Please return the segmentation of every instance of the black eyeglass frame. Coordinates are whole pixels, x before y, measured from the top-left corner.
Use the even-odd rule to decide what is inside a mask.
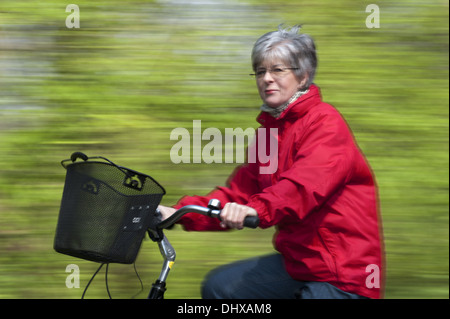
[[[257,78],[260,77],[264,76],[267,72],[271,73],[276,70],[275,69],[279,69],[280,69],[282,73],[283,72],[287,70],[297,70],[301,68],[277,68],[270,70],[265,69],[263,74],[253,73],[249,74],[249,76],[252,76]],[[261,70],[260,72],[262,72]]]

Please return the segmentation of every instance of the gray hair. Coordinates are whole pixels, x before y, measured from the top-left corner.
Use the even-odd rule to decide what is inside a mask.
[[[258,39],[254,45],[252,52],[252,65],[254,72],[261,63],[278,59],[290,67],[299,69],[293,71],[300,81],[307,75],[309,80],[305,83],[307,89],[313,82],[317,65],[316,48],[313,40],[308,34],[298,34],[302,25],[295,25],[289,29],[280,24],[277,31],[273,31],[265,34]]]

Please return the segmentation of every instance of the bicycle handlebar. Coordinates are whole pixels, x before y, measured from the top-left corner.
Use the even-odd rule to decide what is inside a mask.
[[[166,219],[158,223],[156,219],[153,219],[154,223],[147,229],[150,237],[153,241],[158,242],[159,248],[164,260],[163,266],[159,277],[153,285],[148,297],[150,299],[163,299],[165,290],[165,282],[169,272],[174,262],[176,256],[175,251],[164,234],[162,230],[171,226],[176,222],[184,215],[188,213],[198,213],[203,215],[220,219],[221,210],[220,209],[220,202],[215,199],[211,199],[207,207],[195,205],[189,205],[182,207],[169,217]],[[244,227],[255,228],[258,226],[260,221],[258,216],[247,216],[244,220]],[[155,214],[161,218],[161,214],[157,208]]]
[[[216,200],[211,200],[209,205],[206,207],[195,205],[189,205],[182,207],[169,217],[158,224],[156,228],[161,229],[167,228],[171,226],[176,222],[184,215],[188,213],[198,213],[207,216],[220,219],[221,210],[218,208],[221,203]],[[247,216],[244,220],[244,227],[253,228],[257,228],[260,221],[258,216]]]

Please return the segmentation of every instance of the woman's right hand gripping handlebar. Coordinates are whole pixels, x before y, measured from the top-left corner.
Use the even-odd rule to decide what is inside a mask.
[[[221,220],[221,227],[226,228],[243,229],[244,227],[250,225],[245,225],[244,221],[247,217],[252,216],[258,216],[258,215],[255,209],[251,207],[235,203],[236,202],[226,203],[220,214]]]

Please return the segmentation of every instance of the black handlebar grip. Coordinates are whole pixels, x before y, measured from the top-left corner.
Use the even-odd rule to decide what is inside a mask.
[[[258,216],[246,216],[244,220],[244,227],[253,228],[257,228],[259,224],[260,220]]]

